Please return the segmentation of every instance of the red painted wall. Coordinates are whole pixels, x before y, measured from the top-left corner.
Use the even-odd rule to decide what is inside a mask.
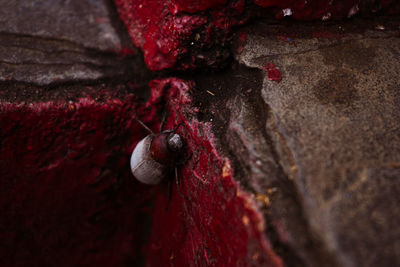
[[[155,80],[150,83],[152,95],[147,103],[140,104],[132,94],[121,100],[111,96],[102,103],[89,99],[81,99],[68,103],[1,104],[0,121],[1,130],[0,163],[0,237],[3,244],[0,248],[0,265],[5,266],[47,265],[68,266],[124,266],[130,264],[152,266],[242,266],[250,263],[271,266],[281,266],[281,260],[271,251],[264,233],[263,220],[253,200],[245,193],[241,191],[233,180],[232,169],[228,160],[220,157],[213,145],[209,126],[190,119],[194,113],[188,92],[192,84],[176,79]],[[172,128],[180,122],[185,123],[179,129],[179,133],[184,137],[193,156],[178,172],[182,182],[181,191],[191,199],[184,199],[178,195],[174,186],[171,201],[168,206],[168,192],[166,183],[153,187],[143,185],[136,181],[130,173],[129,158],[134,146],[147,134],[135,120],[136,112],[144,123],[156,130],[159,124],[156,113],[165,100],[169,109],[168,127]]]
[[[251,18],[262,16],[283,19],[286,9],[287,18],[299,20],[321,20],[346,19],[358,14],[369,15],[380,14],[400,14],[400,2],[393,0],[291,0],[256,0],[252,1],[238,0],[227,1],[223,0],[209,0],[205,1],[195,0],[186,1],[180,0],[169,1],[163,0],[115,0],[120,15],[126,26],[134,44],[142,49],[147,66],[152,70],[158,70],[170,68],[185,69],[190,69],[203,64],[211,65],[218,61],[218,57],[213,54],[211,58],[204,63],[204,57],[209,57],[210,51],[229,46],[228,42],[232,28],[243,24]]]

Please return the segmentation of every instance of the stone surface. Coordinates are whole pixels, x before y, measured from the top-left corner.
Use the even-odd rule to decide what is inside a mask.
[[[258,23],[244,30],[248,41],[241,45],[236,55],[237,60],[249,67],[260,69],[264,74],[261,96],[269,112],[263,119],[277,159],[288,181],[294,185],[294,193],[298,193],[299,206],[312,234],[331,259],[336,260],[339,266],[395,266],[400,264],[399,244],[400,232],[393,222],[400,220],[399,198],[400,188],[399,178],[400,146],[400,105],[399,64],[400,43],[397,19],[354,21],[350,24],[342,23],[335,25],[297,25],[295,33],[292,27]],[[300,255],[306,251],[292,241],[298,233],[287,223],[279,239],[287,241]],[[265,65],[272,62],[282,74],[282,82],[270,81]],[[329,262],[312,261],[306,252],[302,257],[312,265],[317,266],[329,265]],[[252,141],[246,146],[251,156],[258,155],[251,147],[259,141]],[[247,128],[245,136],[252,137],[251,132]],[[270,170],[265,170],[265,176],[270,177]],[[240,122],[240,116],[234,119]]]
[[[212,130],[216,137],[215,141],[220,152],[232,160],[236,180],[240,183],[240,187],[251,193],[256,201],[259,209],[263,212],[266,224],[265,234],[271,242],[274,250],[282,259],[286,266],[337,266],[335,260],[321,245],[319,240],[312,235],[301,208],[301,200],[294,185],[288,178],[281,165],[279,156],[273,144],[275,142],[266,130],[266,120],[271,116],[271,112],[261,97],[261,92],[263,77],[263,71],[254,68],[250,69],[235,63],[223,72],[207,76],[201,75],[195,76],[196,86],[193,90],[195,102],[199,110],[199,119],[213,124]]]
[[[252,197],[241,189],[233,178],[233,171],[229,160],[220,156],[214,146],[209,124],[199,122],[189,94],[192,84],[183,80],[173,78],[150,81],[151,97],[145,102],[136,96],[137,88],[127,88],[123,85],[100,88],[84,89],[89,94],[82,96],[76,89],[76,98],[68,101],[54,97],[52,101],[24,102],[24,98],[14,99],[12,103],[0,101],[0,212],[0,265],[5,266],[47,265],[72,266],[83,264],[87,266],[220,266],[226,264],[230,266],[241,266],[246,264],[259,266],[282,267],[282,262],[273,251],[264,233],[264,221]],[[148,134],[138,122],[137,117],[156,132],[159,128],[158,111],[163,111],[165,106],[168,110],[168,118],[165,128],[173,129],[181,122],[178,132],[184,139],[188,161],[177,169],[180,179],[180,190],[187,198],[180,197],[174,182],[169,198],[168,182],[172,183],[174,176],[167,172],[162,183],[156,186],[141,185],[132,175],[129,166],[129,159],[134,146]]]
[[[264,221],[252,196],[243,191],[234,180],[232,166],[228,158],[223,158],[215,148],[209,123],[198,122],[190,93],[193,88],[192,82],[174,78],[153,80],[139,57],[129,56],[133,51],[122,45],[114,52],[114,40],[122,42],[125,35],[115,32],[120,27],[113,22],[118,18],[111,5],[96,1],[52,1],[4,3],[3,16],[10,19],[2,26],[5,32],[0,35],[0,57],[3,61],[0,71],[0,122],[0,242],[0,266],[7,266],[172,266],[241,266],[245,264],[281,267],[283,261],[274,253],[264,232]],[[174,183],[169,197],[168,184],[174,177],[168,171],[161,185],[152,187],[141,184],[133,178],[129,166],[130,155],[135,145],[148,134],[134,118],[139,118],[157,133],[160,123],[159,118],[164,110],[169,110],[166,128],[174,128],[181,123],[177,130],[185,139],[188,161],[179,167],[180,189],[188,198],[181,198]],[[110,20],[103,20],[102,15],[111,15]]]
[[[148,207],[155,192],[133,180],[129,171],[129,157],[134,141],[140,139],[145,132],[134,121],[135,109],[139,107],[136,98],[130,94],[125,97],[123,102],[111,92],[100,101],[89,98],[81,98],[71,102],[60,101],[29,103],[18,102],[8,103],[1,100],[0,105],[1,145],[0,152],[0,211],[2,215],[0,221],[0,266],[49,266],[94,265],[121,266],[128,264],[139,264],[143,259],[143,253],[139,250],[140,244],[135,240],[144,240],[148,231]]]
[[[0,81],[32,83],[40,85],[44,85],[68,81],[95,80],[125,75],[131,72],[132,66],[126,62],[133,62],[132,55],[136,53],[122,28],[115,11],[111,7],[112,3],[106,0],[102,1],[75,1],[47,0],[45,1],[0,1],[1,8],[0,13]],[[128,56],[125,61],[120,58]]]
[[[286,16],[301,20],[310,20],[314,19],[325,20],[349,18],[358,14],[383,13],[398,13],[400,7],[397,1],[387,0],[337,0],[333,1],[329,0],[310,0],[306,1],[286,0],[253,0],[256,4],[262,7],[273,7],[278,8],[276,17],[281,18]]]
[[[400,4],[395,0],[310,0],[306,1],[290,0],[256,0],[252,1],[238,0],[231,1],[221,0],[191,0],[187,1],[177,0],[114,0],[134,44],[142,50],[148,68],[154,71],[165,69],[175,69],[184,70],[198,68],[215,68],[219,69],[226,64],[230,56],[229,49],[233,29],[246,23],[251,19],[256,19],[261,17],[270,19],[274,18],[281,19],[285,17],[298,20],[329,20],[349,18],[358,15],[400,14]]]
[[[115,0],[120,15],[125,24],[134,44],[142,49],[146,64],[150,70],[156,71],[164,69],[192,69],[196,67],[219,68],[229,56],[228,42],[227,38],[233,25],[240,25],[248,16],[244,14],[244,0],[223,5],[225,1],[168,1],[160,0],[156,1],[136,0]]]
[[[281,16],[284,8],[293,8],[298,19],[320,19],[330,1],[309,1],[310,6],[295,5],[293,1],[255,1],[261,5],[271,7],[268,13],[247,1],[129,1],[117,0],[120,11],[136,45],[143,48],[145,60],[153,69],[206,67],[206,72],[160,72],[150,75],[123,30],[112,1],[3,1],[0,21],[0,214],[0,264],[5,266],[18,265],[37,265],[184,266],[244,266],[391,266],[399,264],[399,232],[396,223],[399,219],[399,83],[398,79],[399,25],[397,18],[383,18],[321,24],[304,24],[287,20],[267,23],[255,22],[237,33],[235,47],[230,46],[232,25],[241,25],[250,16]],[[146,187],[132,179],[129,169],[129,155],[136,143],[147,135],[134,118],[138,116],[155,131],[164,110],[169,110],[166,128],[172,128],[182,123],[178,130],[187,142],[189,160],[179,170],[182,192],[191,199],[182,199],[172,186],[172,200],[168,200],[167,180],[158,187]],[[375,7],[389,13],[398,11],[396,1],[363,1],[360,10],[373,11]],[[331,6],[339,17],[347,16],[354,2],[337,1]],[[144,13],[134,9],[151,2]],[[251,13],[250,7],[261,10],[263,14]],[[172,73],[182,78],[164,78]],[[232,52],[237,60],[229,61]]]

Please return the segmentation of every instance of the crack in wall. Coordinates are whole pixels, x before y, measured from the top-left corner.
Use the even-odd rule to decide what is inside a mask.
[[[234,167],[235,179],[240,183],[241,187],[255,196],[260,202],[262,195],[265,202],[259,206],[263,213],[267,226],[265,234],[270,241],[275,251],[280,255],[287,266],[337,266],[333,259],[328,255],[320,241],[311,234],[308,223],[304,215],[300,197],[291,178],[293,174],[287,172],[282,165],[282,155],[276,150],[277,146],[282,146],[271,136],[273,130],[267,126],[267,122],[273,117],[271,109],[263,100],[261,96],[262,82],[262,71],[246,67],[235,62],[231,68],[209,76],[199,75],[195,78],[197,85],[192,95],[199,110],[201,121],[212,121],[213,131],[216,137],[217,146],[221,153],[232,161]],[[282,240],[282,229],[278,229],[281,222],[285,223],[292,240]],[[295,165],[288,149],[286,157],[291,158],[291,163]],[[207,94],[207,90],[212,91],[213,95]],[[274,192],[268,195],[267,191]],[[270,207],[264,203],[270,203]]]

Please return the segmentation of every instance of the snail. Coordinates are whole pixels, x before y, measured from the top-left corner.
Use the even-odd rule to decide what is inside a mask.
[[[148,185],[158,185],[174,168],[177,188],[178,193],[184,198],[187,198],[180,192],[177,166],[182,165],[184,161],[182,161],[184,152],[185,143],[183,139],[176,131],[180,124],[172,130],[171,129],[162,131],[163,123],[161,124],[160,133],[156,134],[140,120],[136,119],[141,125],[145,129],[150,133],[138,143],[134,149],[131,156],[130,165],[133,176],[139,181]]]

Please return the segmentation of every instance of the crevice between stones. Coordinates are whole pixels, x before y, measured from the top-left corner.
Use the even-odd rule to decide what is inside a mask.
[[[269,106],[262,99],[261,92],[263,77],[263,71],[239,64],[235,61],[231,66],[222,71],[207,75],[200,74],[195,76],[196,87],[192,93],[195,105],[199,110],[199,119],[204,122],[211,122],[212,128],[216,138],[216,144],[222,155],[230,159],[234,167],[235,178],[240,184],[241,188],[255,196],[261,195],[272,188],[277,188],[276,192],[268,196],[271,202],[270,206],[260,205],[267,225],[266,235],[275,251],[282,259],[286,266],[337,266],[333,257],[325,250],[324,246],[310,230],[307,220],[304,216],[301,199],[294,183],[289,177],[282,166],[282,159],[274,146],[280,145],[271,136],[273,129],[267,129],[267,120],[272,117],[272,112]],[[262,145],[267,154],[251,152],[238,136],[234,137],[235,131],[230,131],[232,120],[239,116],[234,112],[238,102],[234,99],[239,97],[239,101],[246,102],[249,114],[245,117],[251,121],[251,125],[239,125],[246,135],[252,130],[261,135],[265,143]],[[261,166],[257,171],[261,171],[262,177],[258,173],[258,179],[263,180],[254,187],[254,183],[256,178],[254,162],[257,158],[268,164],[269,171],[263,170]],[[277,229],[281,223],[285,224],[284,231],[288,231],[291,240],[282,240],[282,229]],[[248,140],[254,142],[250,133]]]

